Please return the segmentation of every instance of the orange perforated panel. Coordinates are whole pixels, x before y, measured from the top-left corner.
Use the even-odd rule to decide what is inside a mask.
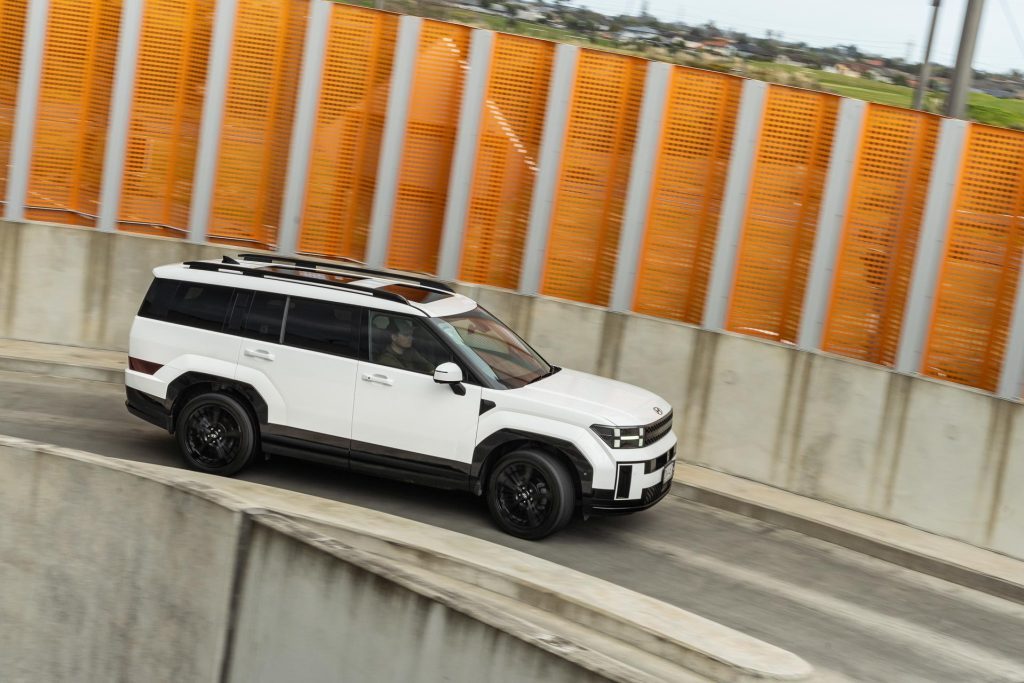
[[[543,294],[605,306],[609,298],[618,247],[618,240],[632,159],[633,148],[646,71],[646,61],[633,57],[581,49],[567,127],[561,170],[556,193],[542,287]]]
[[[222,241],[271,247],[276,243],[302,55],[308,4],[308,0],[239,0],[235,26],[209,233]]]
[[[936,297],[929,338],[922,369],[924,374],[992,391],[997,387],[1014,302],[1024,237],[1024,133],[973,124],[970,129]]]
[[[905,300],[914,263],[915,251],[926,200],[939,123],[938,117],[910,110],[871,104],[866,113],[858,157],[854,170],[846,220],[836,266],[830,306],[822,344],[824,350],[858,359],[891,366],[895,361],[902,324]]]
[[[28,194],[26,217],[33,220],[44,220],[92,226],[97,215],[111,91],[117,49],[121,2],[108,0],[51,0],[50,4]]]
[[[661,141],[655,167],[643,249],[638,272],[634,308],[639,313],[676,319],[695,324],[701,323],[709,275],[717,234],[719,215],[729,162],[742,83],[740,78],[677,66],[671,74]]]
[[[25,26],[27,4],[26,0],[0,0],[0,206],[5,202],[15,110]]]
[[[458,122],[471,28],[457,25],[425,20],[422,29],[409,107],[409,111],[389,246],[388,266],[411,271],[434,272],[445,211],[451,161]]]
[[[398,21],[397,15],[335,3],[332,11],[317,120],[312,149],[299,248],[305,253],[363,259],[372,208],[381,139],[387,108],[390,79]]]
[[[122,229],[150,234],[180,236],[187,232],[191,194],[215,4],[215,0],[149,0],[145,2],[135,81],[119,217]]]
[[[496,38],[482,116],[478,148],[462,254],[461,280],[513,289],[517,287],[524,243],[527,230],[555,46],[551,43],[499,33]]]
[[[828,166],[839,100],[836,96],[770,85],[767,96],[738,257],[727,325],[728,329],[783,342],[796,342],[805,284],[817,223],[819,207]]]

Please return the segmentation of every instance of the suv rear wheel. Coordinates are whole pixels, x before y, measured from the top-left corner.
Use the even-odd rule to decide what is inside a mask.
[[[176,425],[176,438],[184,459],[190,468],[213,474],[230,475],[237,473],[251,461],[256,449],[256,429],[249,412],[238,400],[225,394],[207,393],[195,397],[188,401],[180,413]]]
[[[495,467],[489,479],[487,494],[487,500],[490,511],[498,526],[505,532],[524,539],[535,540],[543,538],[559,530],[569,523],[575,510],[576,494],[571,475],[561,463],[543,451],[521,448],[502,457]]]

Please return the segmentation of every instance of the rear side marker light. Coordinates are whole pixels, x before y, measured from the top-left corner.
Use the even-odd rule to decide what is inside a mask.
[[[150,375],[154,374],[161,369],[163,365],[146,361],[132,357],[129,357],[129,369],[138,372]]]

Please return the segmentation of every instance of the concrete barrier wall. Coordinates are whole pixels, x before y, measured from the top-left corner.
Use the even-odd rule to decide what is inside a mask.
[[[1024,485],[1024,429],[1021,404],[955,385],[894,373],[884,368],[732,334],[715,333],[666,320],[612,313],[598,307],[533,297],[485,287],[460,284],[460,288],[512,325],[553,363],[609,376],[652,389],[675,405],[681,458],[691,462],[883,517],[1024,559],[1024,501],[1012,494]],[[154,266],[187,258],[211,257],[238,250],[184,244],[178,241],[125,235],[104,235],[81,229],[33,224],[29,227],[0,223],[0,337],[125,350],[128,329]]]
[[[668,680],[747,682],[809,679],[812,667],[793,654],[680,609],[513,550],[385,514],[255,484],[177,469],[114,459],[0,436],[0,647],[0,681],[15,683],[42,681],[337,681],[626,681],[641,683]]]

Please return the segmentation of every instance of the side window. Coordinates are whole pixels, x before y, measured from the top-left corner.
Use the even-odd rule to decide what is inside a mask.
[[[139,316],[158,320],[167,320],[179,282],[175,280],[160,279],[158,278],[153,280],[138,313]]]
[[[238,332],[241,336],[279,344],[287,296],[262,292],[254,292],[248,311]]]
[[[291,346],[329,354],[351,358],[359,358],[360,328],[360,320],[361,310],[357,307],[334,303],[293,297],[290,302],[285,325],[284,343]]]
[[[370,362],[378,364],[430,375],[439,364],[454,360],[450,349],[440,342],[422,322],[416,318],[388,313],[369,311],[369,340]]]
[[[232,288],[191,282],[176,282],[173,293],[168,295],[169,289],[164,289],[168,285],[161,285],[154,294],[152,303],[148,294],[140,314],[174,323],[218,332],[222,331],[228,312],[233,292]]]

